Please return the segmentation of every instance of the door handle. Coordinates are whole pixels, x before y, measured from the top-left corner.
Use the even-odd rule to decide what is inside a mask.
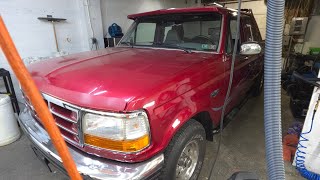
[[[212,98],[216,97],[219,93],[220,91],[220,89],[217,89],[211,93],[210,96]]]

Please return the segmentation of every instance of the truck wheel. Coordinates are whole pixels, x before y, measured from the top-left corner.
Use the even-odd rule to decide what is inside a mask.
[[[259,96],[261,94],[263,87],[264,81],[264,77],[262,72],[257,78],[255,83],[253,87],[252,95],[255,97]]]
[[[164,161],[164,165],[160,179],[166,180],[179,179],[183,179],[187,180],[189,179],[196,180],[200,172],[204,159],[206,147],[205,138],[205,130],[201,124],[195,120],[191,119],[178,131],[171,141],[166,149],[164,154],[165,158]]]

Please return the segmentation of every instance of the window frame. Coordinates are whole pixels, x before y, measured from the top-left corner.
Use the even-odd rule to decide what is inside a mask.
[[[234,48],[234,44],[232,36],[231,27],[231,21],[233,20],[237,21],[237,19],[232,19],[232,15],[229,13],[227,16],[227,33],[230,39],[231,45],[231,51],[229,54],[227,51],[227,46],[228,44],[226,40],[225,45],[225,54],[227,54],[229,55],[233,53]],[[240,20],[240,27],[239,27],[240,29],[239,34],[238,45],[236,55],[240,55],[240,48],[243,43],[246,43],[241,40],[245,39],[243,37],[243,29],[242,24],[243,26],[243,20],[242,15],[241,13]]]
[[[131,36],[132,36],[132,33],[129,33],[127,32],[134,31],[134,44],[130,47],[141,48],[146,48],[161,49],[180,50],[177,48],[169,48],[158,46],[139,45],[136,44],[136,40],[137,28],[139,24],[140,19],[136,19],[132,24],[125,35],[121,39],[116,47],[128,47],[126,46],[121,46],[121,42]],[[215,53],[213,54],[219,53],[221,52],[221,48],[223,33],[223,26],[225,22],[225,17],[226,17],[223,13],[219,12],[202,12],[200,13],[188,13],[191,15],[196,14],[194,15],[209,14],[216,14],[220,15],[221,19],[220,24],[220,30],[218,47],[213,51],[195,50],[191,50],[192,52],[211,53]],[[155,33],[154,42],[157,42],[161,36],[157,34],[159,30],[158,26],[160,25],[156,24],[156,28]],[[175,15],[177,14],[173,14],[171,15]]]
[[[225,43],[225,54],[228,54],[229,55],[233,53],[232,42],[231,27],[230,28],[231,21],[230,14],[228,14],[227,21],[227,39]],[[228,47],[230,44],[230,52],[228,52]]]
[[[257,42],[261,42],[262,40],[262,39],[261,35],[260,30],[255,20],[253,15],[244,14],[243,17],[244,21],[242,22],[244,22],[244,26],[249,25],[251,26],[252,40],[252,41]]]

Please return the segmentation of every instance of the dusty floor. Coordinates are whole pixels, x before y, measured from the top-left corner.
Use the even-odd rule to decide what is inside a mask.
[[[259,97],[249,99],[247,102],[238,113],[233,121],[224,129],[222,142],[220,151],[213,175],[218,180],[227,180],[234,172],[241,171],[247,171],[254,172],[262,179],[267,179],[266,174],[265,148],[264,135],[263,108],[263,95]],[[199,179],[207,179],[213,158],[215,158],[217,144],[220,136],[216,136],[213,142],[207,144],[205,163]],[[283,122],[282,127],[284,134],[293,121],[293,117],[289,108],[289,98],[284,93],[282,96],[282,120]],[[290,163],[285,164],[286,174],[286,180],[296,180],[303,179],[296,171]]]
[[[214,172],[214,177],[218,180],[224,180],[229,178],[235,171],[249,171],[257,173],[261,179],[266,179],[265,152],[263,118],[263,97],[261,96],[257,98],[251,98],[240,111],[232,122],[227,126],[223,132],[223,139],[220,152],[218,156],[218,160]],[[31,179],[35,180],[50,179],[69,179],[59,172],[51,173],[48,170],[36,157],[30,147],[28,139],[24,136],[22,136],[19,141],[4,147],[0,147],[0,180],[18,180]],[[201,173],[199,179],[207,179],[209,172],[211,162],[216,155],[216,149],[219,136],[216,136],[214,142],[208,142],[207,146],[205,162]],[[284,95],[282,99],[282,107],[283,131],[285,132],[293,120],[291,113],[288,107],[288,97]],[[291,180],[302,179],[290,164],[286,164],[286,179]]]

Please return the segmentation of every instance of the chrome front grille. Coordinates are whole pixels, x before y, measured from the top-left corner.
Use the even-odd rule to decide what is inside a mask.
[[[43,94],[43,97],[49,109],[53,116],[57,126],[58,126],[62,135],[66,141],[74,145],[81,147],[83,146],[83,140],[81,130],[81,123],[80,116],[81,110],[78,108],[70,104],[45,94]],[[42,123],[39,117],[35,111],[28,98],[22,92],[25,103],[32,117],[35,119],[42,125]]]

